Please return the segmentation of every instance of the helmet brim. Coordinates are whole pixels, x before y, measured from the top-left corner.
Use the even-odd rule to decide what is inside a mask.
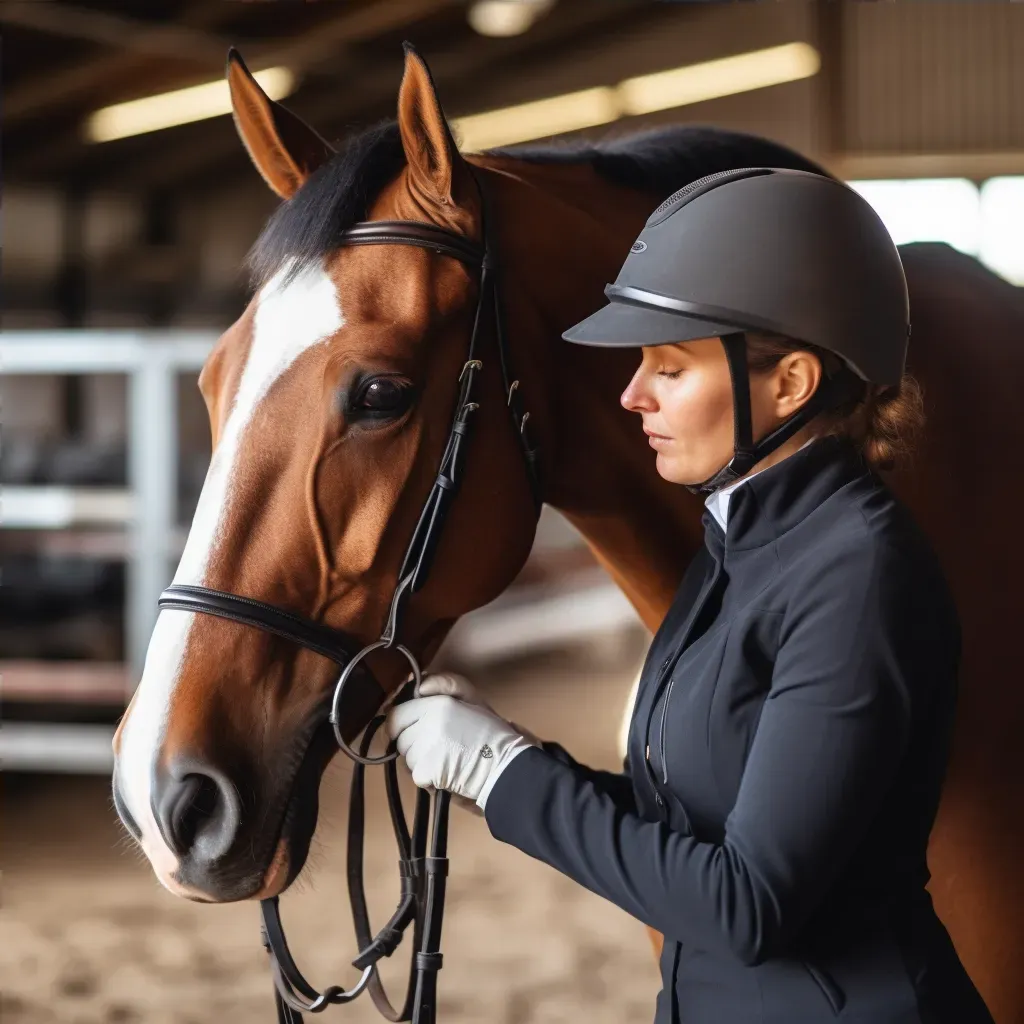
[[[740,327],[684,314],[652,309],[628,303],[612,301],[562,334],[564,340],[577,344],[601,347],[642,347],[691,341],[737,332]]]

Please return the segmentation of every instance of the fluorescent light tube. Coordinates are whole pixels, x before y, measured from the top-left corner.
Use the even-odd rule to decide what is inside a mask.
[[[85,124],[86,137],[92,142],[103,142],[145,133],[230,113],[231,107],[229,88],[226,79],[113,105],[99,110],[90,115]],[[271,99],[278,100],[290,94],[296,86],[297,77],[288,67],[273,67],[255,73],[254,77]]]
[[[797,42],[627,79],[618,85],[617,90],[623,114],[638,115],[677,107],[799,80],[812,76],[819,71],[820,61],[817,51],[807,43]]]
[[[614,88],[598,87],[455,119],[453,123],[466,151],[475,151],[558,134],[578,129],[607,123],[618,118],[618,106]]]
[[[459,118],[453,122],[462,140],[463,149],[469,152],[541,138],[612,122],[620,118],[679,107],[719,97],[758,89],[811,77],[820,69],[820,59],[816,50],[807,43],[796,42],[779,46],[627,79],[614,86],[593,88]]]

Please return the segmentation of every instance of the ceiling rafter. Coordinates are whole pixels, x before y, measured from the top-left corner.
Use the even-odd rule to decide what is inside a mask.
[[[4,103],[4,114],[9,123],[47,106],[57,104],[67,95],[89,87],[104,79],[114,65],[124,66],[116,57],[167,56],[221,72],[229,45],[245,46],[255,67],[286,63],[299,69],[332,55],[340,45],[355,43],[403,26],[459,0],[392,0],[356,8],[317,25],[280,45],[223,39],[199,28],[203,18],[177,25],[156,25],[144,21],[56,2],[6,2],[0,5],[0,22],[93,41],[125,52],[85,62],[59,72],[47,74],[9,91]],[[217,14],[212,13],[218,5],[207,3],[204,8],[215,23],[234,12],[225,4]]]
[[[604,0],[599,4],[567,8],[562,18],[544,23],[531,33],[482,45],[471,36],[465,46],[435,57],[424,53],[443,98],[477,75],[510,73],[518,59],[541,46],[563,46],[567,40],[578,40],[583,33],[608,33],[621,27],[626,16],[634,26],[638,16],[653,19],[671,16],[677,18],[678,12],[650,9],[644,1],[642,16],[637,10],[642,0]],[[301,115],[326,138],[333,138],[353,122],[380,115],[380,108],[394,105],[402,70],[397,61],[385,67],[362,64],[350,70],[349,79],[358,89],[332,91],[302,105]],[[212,135],[201,145],[177,150],[173,155],[146,159],[115,172],[126,186],[137,182],[148,187],[168,187],[233,158],[242,151],[233,131],[226,127],[220,134]]]
[[[0,22],[55,35],[59,35],[144,54],[167,56],[197,62],[222,62],[225,43],[210,33],[186,25],[162,24],[51,0],[47,3],[29,2],[8,2],[0,6]]]
[[[316,27],[298,37],[259,55],[262,62],[303,67],[337,54],[340,46],[349,45],[395,30],[446,8],[460,4],[463,0],[388,0],[351,11]]]
[[[69,97],[90,91],[117,74],[142,66],[146,58],[130,45],[130,33],[121,39],[116,50],[61,68],[51,68],[25,82],[6,89],[3,106],[4,121],[8,126],[48,108],[58,106]],[[205,0],[187,6],[177,21],[180,30],[202,34],[222,23],[235,12],[229,3],[217,4]],[[14,3],[9,1],[0,5],[0,17],[12,24],[11,17],[51,5],[32,1]],[[157,29],[149,25],[145,30],[149,34]],[[224,54],[222,50],[219,65],[223,66]]]
[[[343,61],[345,48],[389,31],[394,31],[455,4],[461,0],[387,0],[340,14],[316,25],[292,38],[277,44],[251,44],[245,55],[252,69],[283,64],[299,69],[311,67],[331,56]],[[72,85],[78,91],[86,78],[94,84],[105,77],[110,65],[105,62],[89,62],[66,72],[10,91],[4,105],[5,118],[10,122],[12,102],[16,116],[34,113],[39,107],[58,103],[68,94],[65,85]],[[21,156],[15,164],[20,174],[44,173],[72,159],[85,143],[71,134],[67,134]],[[222,75],[229,42],[216,43],[220,48],[215,74]],[[206,4],[207,8],[223,8],[231,6]],[[138,59],[137,54],[131,54],[128,59]]]

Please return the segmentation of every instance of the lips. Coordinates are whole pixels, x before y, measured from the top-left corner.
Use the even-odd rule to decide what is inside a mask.
[[[655,448],[659,448],[667,444],[672,442],[672,438],[667,436],[658,434],[644,427],[644,432],[648,437],[649,445]]]
[[[644,427],[643,431],[651,440],[658,440],[667,441],[673,439],[670,437],[665,435],[661,435]]]

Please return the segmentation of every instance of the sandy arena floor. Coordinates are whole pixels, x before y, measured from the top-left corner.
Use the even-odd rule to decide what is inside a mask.
[[[5,795],[3,928],[0,934],[0,980],[4,1024],[194,1024],[274,1021],[269,977],[253,903],[206,908],[177,899],[160,888],[147,865],[121,836],[103,779],[8,776]],[[492,839],[481,820],[453,808],[450,844],[451,867],[442,946],[446,963],[440,977],[439,1019],[446,1024],[461,1022],[643,1022],[651,1020],[659,980],[645,930],[638,922],[545,866]],[[598,766],[616,767],[615,736],[619,713],[641,651],[635,643],[628,653],[595,645],[584,658],[551,658],[493,672],[489,691],[496,708],[547,738],[557,738],[581,760]],[[314,983],[353,982],[356,973],[345,965],[355,952],[343,875],[349,767],[339,756],[324,782],[321,821],[307,870],[282,904],[299,965]],[[367,883],[376,927],[392,912],[397,892],[395,854],[381,789],[371,786],[367,842]],[[320,1020],[360,1023],[380,1020],[367,996],[351,1006],[330,1009]],[[384,971],[385,982],[398,983],[406,971],[404,946]]]

